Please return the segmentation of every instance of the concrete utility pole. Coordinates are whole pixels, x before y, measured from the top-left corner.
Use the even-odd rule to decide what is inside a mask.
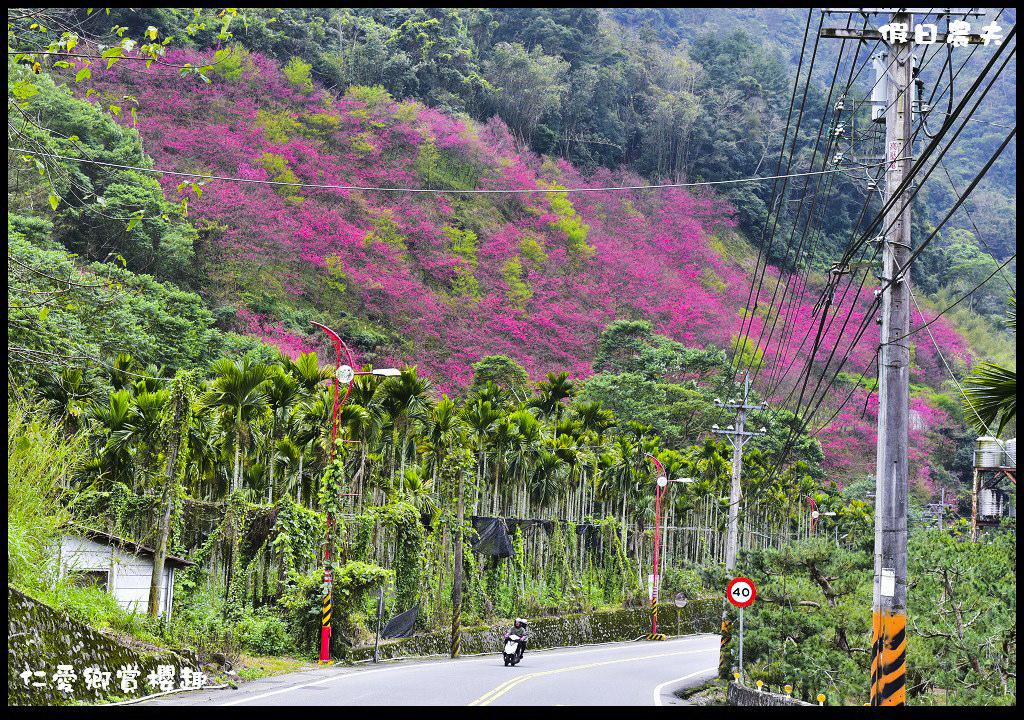
[[[886,86],[884,94],[876,88],[872,96],[884,97],[886,133],[884,199],[889,209],[885,214],[882,234],[881,327],[878,373],[878,433],[876,459],[875,536],[870,704],[875,705],[904,705],[906,701],[907,524],[908,491],[909,345],[905,339],[909,331],[911,228],[910,203],[900,188],[912,166],[912,137],[915,36],[913,12],[934,13],[934,9],[891,8],[881,9],[831,9],[826,12],[889,13],[889,23],[872,30],[822,28],[821,37],[867,40],[881,39],[889,52],[883,59],[884,72],[875,82]],[[978,15],[972,11],[946,9],[947,15]],[[947,42],[947,34],[935,32],[932,41]],[[968,43],[980,42],[980,36],[969,36]]]
[[[735,425],[727,429],[721,429],[715,424],[711,433],[727,437],[733,446],[732,467],[732,477],[728,515],[728,527],[725,568],[727,576],[732,579],[738,550],[738,513],[741,496],[740,477],[741,479],[743,447],[749,438],[766,434],[764,428],[757,432],[746,432],[744,428],[747,412],[763,409],[763,405],[749,405],[749,373],[745,373],[743,402],[721,403],[716,400],[716,404],[721,407],[737,410]],[[727,604],[723,602],[721,651],[720,652],[719,676],[725,679],[729,678],[729,668],[724,666],[725,648],[731,638],[730,625],[727,614]]]
[[[872,705],[904,705],[907,595],[907,512],[908,487],[909,343],[904,339],[909,332],[911,224],[910,203],[900,199],[895,200],[885,215],[882,254],[881,328],[878,389],[879,399],[876,463],[875,536],[872,628],[873,634],[870,701]],[[892,13],[889,26],[905,25],[910,31],[892,45],[891,75],[887,84],[885,121],[886,142],[885,200],[888,204],[911,168],[912,152],[913,23],[909,13]]]
[[[745,373],[744,394],[742,403],[715,403],[721,407],[737,410],[735,425],[727,429],[720,429],[716,424],[712,429],[713,434],[724,436],[729,439],[733,447],[732,466],[732,479],[730,495],[725,569],[729,574],[734,570],[738,548],[738,512],[741,495],[740,479],[742,470],[742,459],[743,447],[749,438],[766,434],[764,427],[758,432],[746,432],[744,428],[747,412],[763,409],[764,405],[749,405],[749,373]]]

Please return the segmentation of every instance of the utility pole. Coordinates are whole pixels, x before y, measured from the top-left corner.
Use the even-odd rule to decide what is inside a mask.
[[[725,429],[720,429],[717,424],[712,426],[712,433],[727,437],[733,446],[732,465],[732,477],[728,515],[728,526],[725,568],[728,579],[732,579],[738,550],[738,513],[741,496],[740,480],[741,476],[743,447],[749,438],[766,434],[765,427],[758,432],[746,432],[744,428],[747,412],[763,409],[763,405],[749,405],[749,373],[745,373],[743,401],[728,403],[715,402],[717,406],[736,410],[735,425]],[[729,668],[724,666],[725,660],[725,649],[731,639],[730,625],[727,614],[728,604],[723,600],[722,626],[719,671],[719,678],[729,679]]]
[[[884,198],[890,208],[883,220],[881,318],[878,391],[879,399],[876,465],[875,540],[872,622],[873,634],[870,700],[872,705],[904,705],[907,595],[907,505],[908,485],[909,345],[904,338],[909,334],[911,222],[910,203],[892,197],[910,170],[912,155],[912,107],[913,65],[912,14],[891,13],[889,27],[904,25],[909,31],[892,43],[892,62],[886,94],[886,156]]]
[[[912,12],[934,13],[931,9],[860,9],[853,11],[866,14],[889,13],[889,23],[873,30],[823,28],[820,36],[862,40],[881,39],[887,49],[872,97],[884,98],[885,148],[884,202],[888,208],[883,220],[879,365],[878,370],[878,433],[876,454],[875,537],[872,623],[873,633],[870,691],[870,705],[906,705],[907,535],[909,383],[910,351],[905,339],[909,332],[911,228],[910,201],[904,199],[905,188],[896,196],[912,165],[912,138],[915,30]],[[931,41],[947,42],[946,33],[934,33]],[[949,15],[976,14],[971,12],[946,10]],[[877,86],[885,84],[884,94]]]
[[[457,658],[460,654],[461,632],[460,634],[461,619],[463,544],[463,531],[464,509],[463,497],[464,493],[464,471],[460,468],[459,473],[458,489],[457,524],[455,536],[455,564],[453,578],[452,598],[453,608],[451,643],[451,658]]]

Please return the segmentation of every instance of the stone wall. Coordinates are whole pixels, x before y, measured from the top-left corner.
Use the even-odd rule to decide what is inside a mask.
[[[814,704],[784,695],[761,691],[740,685],[737,681],[729,682],[728,691],[728,704],[740,706],[809,706]]]
[[[534,619],[530,623],[528,648],[535,649],[571,646],[596,643],[633,640],[650,632],[650,615],[647,607]],[[669,604],[658,605],[659,631],[668,634],[676,634],[678,621],[678,632],[682,634],[719,632],[721,619],[721,600],[697,600],[681,609]],[[379,659],[449,654],[451,634],[449,627],[430,633],[418,634],[408,638],[380,641]],[[466,655],[500,651],[500,639],[512,624],[506,623],[501,625],[476,627],[463,627],[461,631],[461,654]],[[373,655],[373,645],[353,647],[349,652],[350,659],[356,661],[371,659]]]
[[[160,665],[169,665],[175,668],[174,687],[178,687],[184,679],[179,675],[181,668],[198,669],[197,658],[182,656],[172,652],[146,653],[128,647],[9,586],[8,613],[8,705],[61,705],[106,702],[151,694],[162,689],[147,684],[147,676]],[[116,673],[123,668],[138,669],[137,690],[124,690]],[[101,673],[108,672],[106,687],[87,688],[85,668],[97,668]],[[54,675],[59,675],[58,665],[70,666],[75,678],[67,677],[67,691],[60,689]],[[21,676],[26,670],[33,674],[27,678]]]

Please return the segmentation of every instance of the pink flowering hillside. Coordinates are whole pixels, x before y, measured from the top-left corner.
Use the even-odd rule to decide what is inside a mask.
[[[656,331],[691,346],[710,343],[727,349],[741,332],[757,347],[764,386],[780,401],[796,386],[822,319],[813,310],[820,288],[803,288],[777,318],[758,311],[743,323],[754,260],[745,243],[736,234],[730,208],[712,194],[670,189],[617,192],[497,194],[286,186],[218,179],[204,181],[200,198],[176,175],[160,176],[169,199],[189,191],[189,216],[200,230],[202,263],[215,282],[206,290],[213,304],[234,308],[234,329],[272,341],[290,354],[327,347],[310,320],[316,319],[340,331],[361,363],[414,365],[442,391],[456,392],[470,383],[473,362],[486,355],[503,354],[520,361],[534,379],[561,369],[578,378],[590,374],[598,334],[612,320],[628,318],[650,319]],[[355,88],[341,96],[290,81],[275,62],[254,54],[245,58],[235,73],[218,73],[211,84],[180,78],[175,68],[95,70],[96,86],[117,97],[129,94],[137,98],[137,126],[157,168],[258,181],[296,182],[322,186],[462,190],[536,190],[645,184],[636,177],[601,170],[585,178],[570,165],[518,150],[505,126],[496,119],[484,126],[442,114],[415,102],[398,102],[377,89]],[[835,470],[855,476],[873,453],[873,435],[862,428],[863,395],[822,432],[828,461]],[[872,287],[832,308],[814,364],[824,364],[849,312],[851,320],[837,354],[841,355],[872,298]],[[873,324],[850,353],[845,373],[872,375],[878,329]],[[941,383],[940,365],[928,338],[917,336],[915,382]],[[940,322],[932,326],[947,352],[969,361],[962,340]],[[768,308],[779,274],[769,268],[758,305]],[[207,63],[211,56],[179,51],[166,57],[170,63]],[[838,407],[850,386],[831,391],[824,407]]]

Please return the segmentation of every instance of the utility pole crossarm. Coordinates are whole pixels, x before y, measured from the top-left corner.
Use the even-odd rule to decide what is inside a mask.
[[[915,14],[935,14],[982,17],[987,13],[971,8],[849,8],[825,8],[824,12],[828,14],[856,14],[860,15],[904,13]]]
[[[830,28],[822,27],[819,33],[819,38],[834,39],[846,39],[870,41],[883,40],[883,35],[877,30],[872,29],[840,28]],[[956,35],[958,39],[962,38],[967,44],[978,45],[984,44],[984,36],[976,33]],[[948,34],[944,32],[935,32],[934,37],[935,44],[947,44]]]

